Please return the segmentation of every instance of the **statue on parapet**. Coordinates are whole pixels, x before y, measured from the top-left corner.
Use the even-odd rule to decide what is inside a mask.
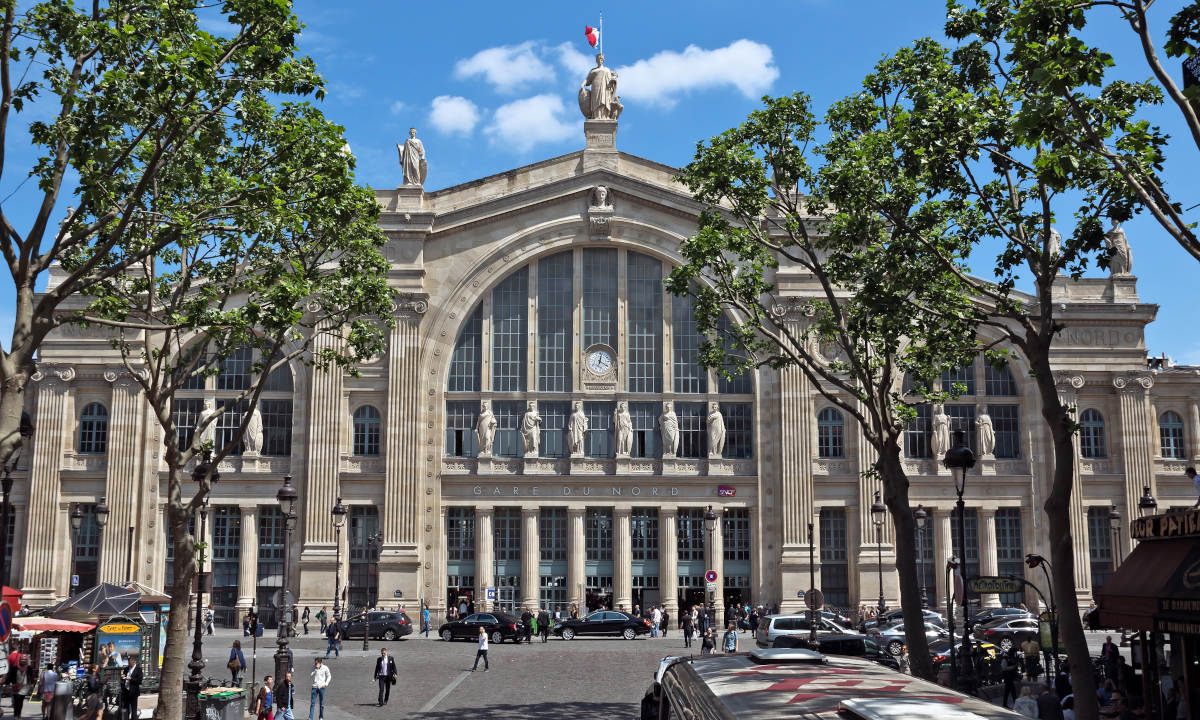
[[[619,98],[616,94],[617,80],[617,73],[605,66],[603,53],[597,53],[596,58],[597,66],[591,69],[579,89],[578,99],[580,110],[587,120],[617,120],[623,108]]]
[[[1105,235],[1106,245],[1110,253],[1108,268],[1112,276],[1119,276],[1130,275],[1132,268],[1132,253],[1124,231],[1118,221],[1112,220],[1112,228]]]
[[[402,145],[398,144],[399,160],[403,170],[403,184],[422,186],[426,178],[428,167],[423,143],[416,136],[416,128],[410,128],[408,140]]]

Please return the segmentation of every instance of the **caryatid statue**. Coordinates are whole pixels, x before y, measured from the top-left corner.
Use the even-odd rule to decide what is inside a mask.
[[[574,404],[574,409],[569,419],[568,426],[568,436],[569,452],[573,455],[582,454],[584,451],[584,439],[589,427],[588,420],[582,408],[582,403],[577,400]]]
[[[524,452],[526,456],[536,455],[538,451],[538,445],[542,418],[537,414],[535,401],[528,401],[527,410],[522,417],[521,424],[521,432],[524,448]]]
[[[726,437],[726,427],[718,403],[712,401],[707,418],[708,448],[710,458],[718,458],[722,456]]]
[[[597,65],[590,70],[586,78],[581,84],[578,96],[579,107],[585,118],[591,120],[617,120],[623,108],[616,94],[617,74],[604,65],[604,55],[599,52],[596,56]]]
[[[627,403],[623,401],[618,403],[617,408],[614,413],[614,421],[616,448],[616,454],[626,456],[630,454],[632,446],[632,419],[627,407]]]
[[[994,454],[996,442],[996,438],[992,418],[985,412],[979,415],[977,419],[977,425],[979,432],[980,448],[982,455],[989,456]]]
[[[248,419],[243,436],[243,442],[244,448],[247,453],[257,453],[261,451],[263,444],[263,424],[259,410],[257,406]]]
[[[494,415],[489,407],[489,403],[485,399],[482,403],[476,430],[478,445],[478,455],[482,457],[491,456],[495,434],[498,424]]]
[[[1112,276],[1130,275],[1132,267],[1132,253],[1123,229],[1117,221],[1113,220],[1111,229],[1106,235],[1106,244],[1110,252],[1109,269]]]
[[[409,139],[402,145],[397,144],[399,159],[403,172],[403,185],[423,185],[426,177],[428,168],[423,143],[415,137],[417,132],[415,128],[409,128]]]
[[[950,423],[949,418],[945,413],[943,408],[940,405],[935,408],[935,414],[933,418],[933,426],[931,436],[931,448],[934,459],[939,461],[950,448]]]
[[[677,456],[680,441],[678,417],[673,409],[673,404],[669,401],[664,403],[664,413],[659,417],[660,429],[663,445],[663,456]]]

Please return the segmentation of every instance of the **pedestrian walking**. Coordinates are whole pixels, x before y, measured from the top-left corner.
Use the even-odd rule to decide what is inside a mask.
[[[326,696],[326,691],[331,681],[331,672],[323,663],[323,659],[319,657],[313,660],[313,669],[310,674],[311,686],[309,720],[314,720],[314,710],[319,700],[319,720],[324,720],[324,711]]]
[[[272,678],[269,674],[263,677],[263,683],[255,699],[254,709],[253,710],[256,720],[273,720],[272,703],[273,705],[272,686]]]
[[[662,619],[662,611],[657,605],[651,608],[651,637],[658,637],[660,632],[660,626]]]
[[[85,694],[83,720],[100,720],[102,711],[102,699],[101,695],[104,685],[103,681],[100,675],[100,670],[98,664],[91,664],[85,677]],[[12,699],[16,699],[15,693]]]
[[[138,716],[138,702],[140,695],[141,687],[144,677],[144,673],[138,662],[138,656],[132,656],[128,665],[123,671],[123,707],[129,720],[135,720]]]
[[[1004,685],[1004,694],[1002,700],[1002,705],[1007,708],[1009,704],[1010,693],[1014,703],[1018,696],[1015,682],[1019,677],[1018,673],[1016,651],[1016,647],[1011,647],[1002,657],[1000,663],[1001,678]]]
[[[421,612],[422,624],[422,629],[426,638],[428,638],[430,629],[431,620],[428,605],[424,605]]]
[[[279,711],[275,720],[294,720],[294,701],[295,689],[292,672],[289,671],[284,674],[284,680],[279,684],[274,693],[276,702],[276,706]]]
[[[310,608],[306,605],[301,616],[301,620],[303,628],[303,635],[309,635],[309,630],[308,626],[310,621]]]
[[[25,691],[26,679],[29,663],[28,655],[15,651],[9,655],[9,665],[5,680],[5,684],[11,695],[13,708],[14,718],[21,719],[23,707],[25,699]]]
[[[395,660],[388,653],[387,649],[383,648],[375,666],[374,677],[378,685],[378,691],[377,706],[386,705],[390,698],[390,687],[396,683],[397,677],[397,670]]]
[[[701,642],[701,655],[707,655],[712,653],[714,649],[714,640],[711,628],[707,628],[704,632]]]
[[[214,607],[210,603],[207,607],[204,619],[204,624],[206,635],[213,635],[215,630],[214,615]]]
[[[53,663],[48,663],[45,667],[45,671],[41,674],[38,689],[41,694],[42,702],[42,716],[44,720],[48,719],[51,715],[51,710],[53,705],[54,689],[59,677],[53,668]]]
[[[727,624],[727,629],[723,637],[723,651],[727,654],[737,653],[738,648],[738,643],[739,637],[736,629],[736,625],[733,621]]]
[[[335,658],[340,658],[340,647],[341,631],[340,624],[335,620],[329,622],[326,630],[327,644],[326,652],[324,657],[328,658],[331,651],[335,653]]]
[[[325,634],[327,629],[327,614],[325,606],[322,606],[316,615],[316,619],[320,622],[320,630],[322,634]]]
[[[683,647],[688,648],[692,646],[692,641],[695,630],[695,626],[690,613],[686,612],[683,614],[682,629],[685,643]]]
[[[531,643],[533,615],[527,607],[521,615],[523,638],[524,642],[528,644]]]
[[[537,626],[543,643],[547,643],[550,632],[550,617],[548,611],[543,608],[539,608],[539,610],[536,621],[537,621]]]
[[[485,665],[484,672],[489,671],[488,654],[488,639],[486,631],[484,627],[480,626],[478,636],[478,648],[474,664],[472,668],[472,673],[476,670],[480,659],[482,658]]]
[[[670,624],[670,616],[668,612],[664,607],[662,611],[661,626],[661,635],[663,638],[667,638],[667,634]]]
[[[241,647],[240,640],[234,640],[232,644],[230,654],[227,663],[227,667],[231,672],[233,685],[240,685],[240,675],[247,667]]]

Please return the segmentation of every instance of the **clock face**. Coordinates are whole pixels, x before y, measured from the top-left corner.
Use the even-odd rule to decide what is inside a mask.
[[[605,374],[611,369],[613,364],[611,355],[606,350],[596,350],[588,354],[586,361],[587,368],[595,375],[601,375]]]

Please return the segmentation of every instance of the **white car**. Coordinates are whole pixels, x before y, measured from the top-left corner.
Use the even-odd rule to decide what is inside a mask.
[[[763,617],[759,621],[755,639],[758,646],[764,648],[771,648],[776,638],[783,635],[807,634],[810,628],[808,613],[771,615]],[[854,634],[856,633],[818,615],[817,622],[817,634]]]

